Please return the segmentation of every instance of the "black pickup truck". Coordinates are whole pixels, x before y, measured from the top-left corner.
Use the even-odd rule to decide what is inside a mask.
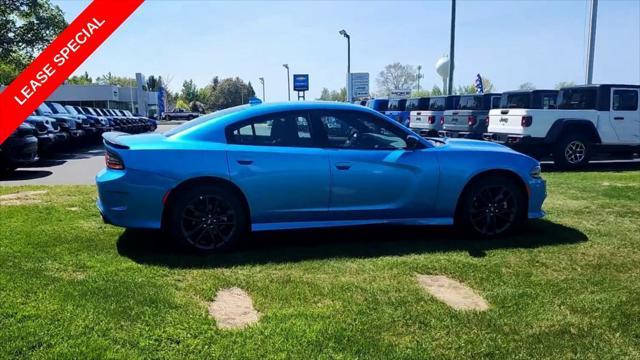
[[[168,120],[190,120],[199,117],[201,114],[194,112],[190,112],[180,109],[175,109],[175,110],[171,112],[167,112],[163,113],[163,119]]]

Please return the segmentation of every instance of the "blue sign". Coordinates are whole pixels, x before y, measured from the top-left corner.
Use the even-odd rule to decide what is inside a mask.
[[[163,114],[165,110],[164,95],[164,91],[163,87],[159,87],[158,90],[158,96],[157,100],[158,106],[158,117],[159,117]]]
[[[308,91],[309,89],[309,75],[307,74],[294,74],[293,77],[293,85],[294,91]]]

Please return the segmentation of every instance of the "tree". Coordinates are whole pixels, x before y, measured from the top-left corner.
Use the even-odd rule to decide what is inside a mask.
[[[320,97],[318,98],[317,99],[317,100],[321,100],[328,101],[330,100],[330,92],[327,87],[323,88],[322,88]]]
[[[384,70],[379,73],[376,80],[379,88],[388,94],[391,90],[406,89],[412,89],[415,87],[417,80],[417,71],[412,65],[404,65],[397,62],[386,66],[385,66]]]
[[[411,97],[417,98],[420,97],[426,97],[430,96],[430,92],[427,90],[414,90],[411,95]]]
[[[330,91],[326,88],[323,88],[321,92],[321,96],[317,99],[319,100],[330,101],[338,101],[342,102],[346,101],[346,87],[342,87],[339,91],[334,90]]]
[[[177,99],[175,106],[175,109],[189,110],[190,109],[189,104],[182,99]]]
[[[475,94],[476,92],[476,88],[474,84],[473,84],[465,86],[459,84],[457,88],[453,89],[453,93],[456,95],[460,95]]]
[[[530,82],[525,82],[519,86],[519,90],[535,90],[536,88],[534,84]]]
[[[482,81],[484,93],[489,93],[494,91],[495,89],[493,84],[490,80],[489,78],[483,77],[482,76]],[[474,86],[475,88],[475,83]]]
[[[182,89],[180,93],[180,98],[186,102],[189,103],[193,102],[198,100],[198,91],[197,87],[191,78],[190,80],[186,80],[183,82]]]
[[[255,96],[255,92],[251,85],[243,82],[239,77],[223,79],[221,82],[216,76],[210,84],[206,86],[209,87],[210,94],[205,103],[206,110],[214,111],[230,107],[248,103],[250,97]]]
[[[430,93],[431,93],[431,96],[439,96],[443,95],[443,91],[436,85],[434,85]]]
[[[564,82],[560,82],[555,85],[555,89],[559,90],[560,89],[566,87],[570,87],[575,86],[575,83],[572,81],[562,81]]]
[[[116,76],[109,72],[103,75],[96,78],[96,83],[103,85],[112,85],[124,87],[136,87],[136,79],[128,77]]]
[[[79,76],[75,75],[72,76],[68,78],[67,82],[68,84],[81,85],[85,85],[92,84],[93,82],[92,78],[89,76],[88,71],[87,73],[86,70],[84,74]]]
[[[57,5],[51,5],[48,0],[0,0],[0,83],[7,84],[14,80],[17,75],[34,59],[35,55],[39,53],[56,38],[59,33],[67,26],[62,10]]]

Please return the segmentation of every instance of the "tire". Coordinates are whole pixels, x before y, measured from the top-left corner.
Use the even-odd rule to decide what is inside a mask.
[[[472,182],[466,188],[459,203],[456,219],[456,225],[468,233],[485,238],[492,238],[508,234],[519,227],[527,220],[527,197],[525,191],[513,180],[507,177],[497,175],[495,176],[486,176]]]
[[[189,250],[201,253],[212,253],[230,249],[242,239],[249,229],[249,220],[241,200],[232,190],[225,186],[201,185],[177,193],[170,209],[168,228],[172,237],[183,247]]]
[[[13,166],[10,166],[0,165],[0,177],[6,177],[12,174],[17,168]]]
[[[561,169],[573,170],[585,167],[589,162],[592,155],[593,147],[589,137],[584,134],[578,133],[574,135],[567,135],[563,137],[554,145],[553,152],[554,163]]]

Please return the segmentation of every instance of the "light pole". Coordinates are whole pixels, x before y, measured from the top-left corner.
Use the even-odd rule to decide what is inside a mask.
[[[287,64],[283,64],[283,67],[286,68],[287,72],[287,76],[288,92],[288,101],[290,101],[290,80],[289,69],[289,65]]]
[[[586,72],[585,76],[586,84],[592,84],[593,67],[595,47],[596,35],[597,11],[598,4],[598,0],[590,0],[589,23],[589,31],[586,60]]]
[[[339,31],[339,34],[343,36],[347,39],[347,93],[347,102],[351,103],[352,101],[351,75],[350,70],[350,36],[344,29]]]
[[[262,101],[265,102],[266,102],[265,92],[265,88],[264,77],[260,77],[259,79],[262,85],[262,94],[263,96]]]
[[[420,83],[421,75],[420,70],[421,72],[422,67],[423,66],[419,65],[417,67],[418,72],[417,81],[418,92],[420,92]]]
[[[454,62],[455,37],[455,27],[456,5],[456,0],[452,0],[451,15],[450,43],[449,64],[448,84],[447,89],[447,95],[452,95],[453,89],[453,84]]]

